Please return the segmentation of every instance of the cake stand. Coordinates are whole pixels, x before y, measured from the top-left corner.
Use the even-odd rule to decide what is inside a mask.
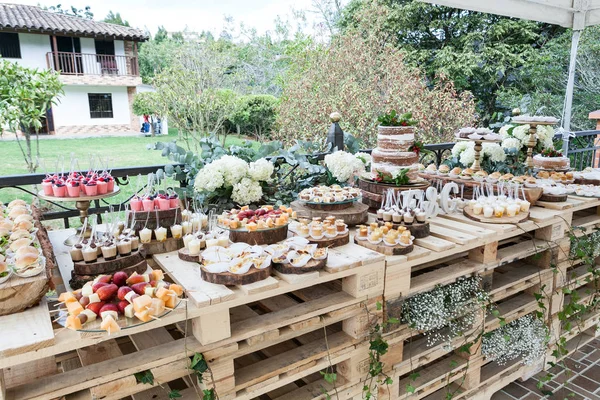
[[[500,139],[494,140],[479,139],[461,138],[456,139],[462,141],[470,141],[475,143],[474,148],[475,153],[474,158],[474,162],[470,168],[475,172],[480,171],[481,169],[480,159],[482,147],[483,143],[500,143],[501,141]]]
[[[537,125],[556,125],[556,122],[544,121],[536,121],[516,120],[514,119],[510,122],[517,124],[524,125],[528,124],[529,128],[528,132],[529,134],[529,138],[527,144],[527,157],[525,161],[526,167],[531,170],[534,168],[533,161],[533,150],[537,142]]]
[[[55,202],[75,202],[75,207],[79,210],[81,222],[83,226],[85,220],[88,216],[88,211],[91,201],[103,199],[117,195],[120,191],[120,187],[115,186],[112,192],[100,195],[92,196],[68,197],[58,197],[45,195],[43,190],[38,193],[38,197],[44,200]],[[71,246],[78,242],[81,235],[82,228],[78,228],[77,233],[69,237],[65,240],[64,245]],[[91,228],[88,223],[86,230],[83,234],[84,238],[89,238],[91,234]]]

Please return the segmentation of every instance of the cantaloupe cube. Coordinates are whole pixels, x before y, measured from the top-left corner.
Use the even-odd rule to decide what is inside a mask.
[[[167,298],[165,301],[165,306],[169,308],[175,308],[177,304],[178,298],[176,295],[176,293],[172,291],[169,291],[169,295],[168,293]]]
[[[150,305],[152,301],[151,297],[146,295],[142,295],[134,299],[133,302],[134,310],[137,312],[135,313],[146,310]]]
[[[135,314],[134,314],[139,320],[143,322],[147,322],[151,320],[153,318],[151,318],[149,313],[148,310],[142,310],[144,311],[135,312]]]
[[[103,320],[100,326],[101,329],[106,330],[109,334],[117,332],[121,330],[121,329],[117,323],[113,318],[112,315],[108,314]]]
[[[178,296],[182,296],[183,294],[183,288],[179,285],[175,284],[171,284],[168,289],[174,291],[177,295]]]
[[[153,298],[148,310],[149,310],[150,315],[157,316],[162,314],[165,310],[165,303],[166,302],[161,299],[157,298]]]
[[[61,302],[65,303],[77,301],[77,299],[73,293],[71,292],[62,292],[58,299],[60,303]]]
[[[156,291],[155,296],[160,299],[161,299],[166,302],[167,300],[167,295],[169,294],[169,290],[164,287],[159,287]]]
[[[156,269],[150,273],[150,276],[151,280],[156,281],[162,281],[164,278],[164,274],[162,270]]]
[[[82,305],[78,302],[77,301],[73,302],[70,302],[66,303],[67,309],[69,314],[76,316],[81,313],[84,309]]]
[[[79,330],[83,327],[80,320],[77,316],[73,315],[69,315],[66,320],[65,327],[71,329],[75,330]]]

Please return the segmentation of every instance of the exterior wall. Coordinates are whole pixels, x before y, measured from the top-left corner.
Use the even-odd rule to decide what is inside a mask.
[[[19,38],[21,53],[21,59],[14,59],[8,58],[7,60],[16,62],[26,67],[33,68],[46,69],[47,67],[46,54],[51,51],[51,48],[49,35],[35,34],[23,33],[19,33]]]
[[[80,85],[103,86],[118,86],[123,87],[132,86],[136,86],[142,83],[141,77],[132,76],[102,75],[60,75],[59,80],[66,85]]]
[[[127,87],[99,86],[64,86],[65,95],[60,100],[59,104],[53,107],[53,113],[57,136],[58,135],[81,133],[102,133],[131,131],[131,116],[127,90]],[[99,119],[90,117],[90,113],[88,97],[88,93],[112,93],[113,118],[107,118]]]

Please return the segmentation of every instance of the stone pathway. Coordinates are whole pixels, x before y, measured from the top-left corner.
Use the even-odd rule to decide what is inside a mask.
[[[585,399],[600,400],[600,340],[596,339],[583,346],[564,361],[570,370],[566,370],[562,367],[554,367],[549,371],[556,374],[543,390],[553,391],[553,395],[548,398],[562,400],[581,400]],[[530,400],[543,398],[541,391],[537,387],[538,380],[548,373],[544,371],[524,382],[514,382],[492,396],[492,400],[504,400],[523,399]]]

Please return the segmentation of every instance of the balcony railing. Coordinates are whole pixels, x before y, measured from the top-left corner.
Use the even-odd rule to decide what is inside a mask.
[[[138,58],[134,56],[122,55],[111,55],[89,54],[66,52],[48,52],[46,56],[48,68],[59,72],[63,75],[101,75],[124,76],[139,76]]]

